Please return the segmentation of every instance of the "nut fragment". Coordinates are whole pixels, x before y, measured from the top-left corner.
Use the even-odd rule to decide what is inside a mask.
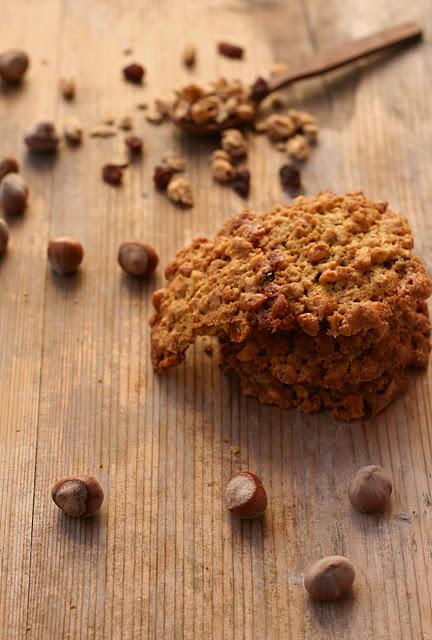
[[[123,175],[122,169],[118,166],[109,162],[108,164],[104,165],[102,169],[102,176],[104,181],[109,184],[116,186],[120,185],[122,181]]]
[[[235,115],[241,120],[247,122],[253,119],[255,114],[255,110],[251,104],[247,103],[243,103],[236,106],[235,111]]]
[[[145,243],[137,241],[130,241],[122,244],[119,249],[118,256],[118,261],[123,270],[127,273],[136,276],[144,277],[152,274],[158,265],[158,257],[153,247]]]
[[[254,518],[263,514],[267,507],[267,494],[260,478],[249,471],[243,471],[234,475],[228,482],[225,491],[225,504],[230,511],[241,518]]]
[[[375,465],[369,465],[360,469],[352,479],[349,484],[348,494],[350,500],[354,507],[363,512],[368,513],[375,512],[383,509],[387,503],[392,493],[392,482],[389,476],[381,466]]]
[[[279,170],[279,174],[282,187],[290,192],[296,192],[301,186],[301,176],[300,172],[298,168],[290,164],[286,164],[281,166]]]
[[[287,153],[292,157],[300,161],[306,160],[310,153],[310,147],[306,137],[300,134],[297,134],[288,140],[286,145]]]
[[[6,250],[8,244],[9,238],[9,227],[4,219],[0,218],[0,255],[2,255]]]
[[[279,114],[272,114],[266,119],[267,129],[267,133],[270,138],[274,140],[285,140],[296,133],[297,127],[295,120],[290,116]]]
[[[234,175],[235,170],[230,161],[222,158],[216,158],[211,164],[212,174],[215,180],[221,183],[229,183],[232,179]]]
[[[103,125],[98,125],[91,128],[90,132],[90,136],[93,137],[107,138],[110,137],[117,135],[117,133],[115,129],[111,126]]]
[[[11,215],[20,214],[25,210],[27,204],[28,194],[28,188],[26,182],[20,174],[16,173],[8,173],[3,179],[0,184],[0,205],[6,213]]]
[[[180,176],[178,177],[174,177],[169,183],[167,188],[167,192],[168,196],[172,201],[176,203],[184,206],[189,207],[193,206],[194,202],[193,198],[192,187],[190,181],[184,177]]]
[[[21,80],[25,73],[29,65],[29,60],[28,56],[23,50],[11,49],[0,54],[0,76],[5,80],[11,82],[17,82]]]
[[[186,162],[185,158],[178,154],[172,151],[167,151],[164,155],[162,159],[165,165],[169,167],[175,172],[181,172],[185,171],[186,167]]]
[[[82,517],[91,516],[99,510],[103,502],[104,496],[103,490],[97,479],[92,476],[86,475],[80,476],[67,476],[57,481],[52,488],[51,493],[52,498],[57,507],[62,510],[65,514],[74,517]]]
[[[219,42],[217,47],[220,54],[227,57],[236,59],[240,59],[243,57],[244,51],[242,47],[225,42]]]
[[[237,158],[242,157],[246,155],[248,151],[248,144],[242,133],[237,129],[227,129],[222,132],[221,147],[233,158]]]
[[[49,241],[47,253],[48,259],[53,270],[59,274],[68,274],[77,270],[83,259],[84,254],[82,245],[76,240],[70,237],[63,236]]]
[[[196,61],[196,47],[190,44],[188,44],[184,49],[182,56],[182,60],[183,64],[187,67],[192,67],[195,65]]]
[[[128,148],[129,148],[130,152],[134,154],[138,154],[142,151],[143,143],[142,139],[138,136],[133,135],[125,138],[125,143]]]
[[[162,191],[166,189],[172,177],[174,172],[170,167],[158,165],[154,169],[153,179],[156,187]]]
[[[35,123],[30,127],[27,130],[24,137],[24,142],[31,151],[38,152],[50,152],[56,150],[59,142],[59,138],[54,123],[48,120],[42,120]]]
[[[145,73],[145,70],[143,66],[137,63],[132,63],[123,68],[123,74],[126,80],[133,83],[138,84],[142,82],[143,77]]]
[[[17,161],[14,157],[8,156],[10,157],[4,157],[0,162],[0,182],[8,173],[17,173],[19,169]]]
[[[311,565],[306,571],[304,577],[304,585],[306,590],[313,599],[324,601],[329,601],[336,600],[350,589],[355,577],[355,570],[351,562],[346,557],[333,555],[325,557]]]
[[[83,132],[83,128],[81,122],[75,117],[70,117],[66,119],[63,130],[64,136],[67,142],[68,142],[72,145],[79,145],[82,141]]]
[[[73,100],[75,96],[76,88],[75,82],[74,78],[69,76],[60,78],[60,90],[63,96],[67,100]]]
[[[246,198],[248,197],[250,190],[250,173],[248,169],[241,169],[236,171],[231,181],[231,185],[235,192],[239,194],[241,197]]]
[[[275,63],[271,65],[270,70],[270,74],[271,76],[275,76],[285,72],[289,68],[287,64],[285,63]]]
[[[227,161],[230,162],[231,158],[229,154],[225,150],[221,149],[217,149],[211,154],[210,158],[210,162],[212,162],[217,159],[222,159]]]
[[[118,125],[119,128],[123,130],[128,131],[132,129],[133,127],[133,119],[129,116],[127,115],[120,118]]]

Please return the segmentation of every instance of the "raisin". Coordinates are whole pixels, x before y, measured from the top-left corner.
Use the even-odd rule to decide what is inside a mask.
[[[125,79],[133,83],[139,84],[142,80],[145,72],[144,68],[141,64],[133,63],[123,68],[123,72]]]
[[[250,95],[253,100],[260,101],[268,95],[269,91],[269,87],[267,81],[261,77],[258,77],[251,87],[251,91]]]
[[[125,138],[125,143],[129,149],[132,153],[137,153],[141,152],[143,143],[142,139],[140,137],[131,135]]]
[[[165,190],[167,187],[172,177],[174,172],[170,167],[160,165],[155,167],[154,172],[153,179],[156,187],[160,190]]]
[[[220,54],[230,58],[239,59],[243,58],[244,49],[241,47],[225,42],[219,42],[218,45],[218,51]]]
[[[123,175],[122,169],[115,165],[111,164],[107,164],[103,167],[102,172],[103,180],[109,184],[117,186],[121,184]]]
[[[249,194],[250,188],[250,173],[248,169],[242,169],[236,171],[231,181],[232,188],[243,198],[247,198]]]
[[[300,172],[298,168],[290,164],[286,164],[280,167],[279,174],[280,180],[282,187],[290,192],[295,192],[299,190],[301,186],[301,176]]]

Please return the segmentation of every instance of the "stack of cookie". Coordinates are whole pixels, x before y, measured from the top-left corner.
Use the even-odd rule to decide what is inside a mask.
[[[407,385],[409,367],[426,367],[428,358],[430,325],[425,301],[432,291],[432,283],[419,259],[412,254],[412,237],[406,220],[388,209],[386,202],[373,202],[360,193],[339,196],[323,191],[314,198],[298,197],[291,206],[283,205],[262,216],[246,211],[227,221],[219,233],[211,238],[199,238],[179,253],[166,270],[168,286],[154,293],[155,314],[152,320],[152,357],[155,370],[161,372],[181,361],[189,345],[200,335],[217,336],[220,342],[223,369],[236,371],[245,393],[259,397],[261,401],[311,412],[327,409],[338,419],[348,420],[379,412]]]

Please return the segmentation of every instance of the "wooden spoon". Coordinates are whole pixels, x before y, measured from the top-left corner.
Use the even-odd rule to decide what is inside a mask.
[[[252,99],[257,108],[262,100],[275,91],[287,86],[295,81],[320,75],[349,63],[369,54],[374,53],[401,43],[418,39],[422,36],[422,28],[414,22],[407,22],[383,30],[374,34],[358,39],[349,41],[345,43],[314,54],[299,65],[267,81],[260,79],[254,84],[251,90]],[[176,118],[171,113],[171,119],[187,133],[206,135],[214,134],[226,128],[243,126],[247,123],[234,116],[230,117],[221,123],[211,122],[200,125],[192,122]]]

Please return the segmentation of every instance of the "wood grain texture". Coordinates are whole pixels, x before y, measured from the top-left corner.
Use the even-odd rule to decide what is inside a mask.
[[[317,49],[383,28],[396,21],[417,20],[426,28],[425,43],[293,86],[286,93],[292,106],[311,110],[321,123],[322,141],[303,170],[308,194],[325,187],[340,192],[361,188],[372,197],[386,199],[409,217],[419,254],[431,266],[431,64],[431,6],[426,0],[324,0],[205,0],[109,0],[41,0],[2,3],[1,47],[24,46],[32,57],[32,68],[21,90],[0,90],[1,152],[18,156],[31,188],[31,201],[26,215],[12,224],[10,252],[0,263],[0,461],[0,636],[6,640],[160,640],[325,640],[415,640],[432,638],[432,410],[428,374],[415,376],[407,393],[379,417],[346,426],[324,415],[308,416],[267,407],[241,395],[236,381],[220,373],[216,354],[206,355],[204,339],[191,350],[185,362],[162,379],[150,371],[148,329],[151,291],[162,283],[163,265],[193,236],[211,232],[244,204],[232,191],[212,184],[207,159],[216,142],[185,139],[169,125],[151,126],[136,108],[137,102],[164,95],[188,78],[210,79],[222,73],[249,80],[267,71],[272,62],[296,61]],[[25,126],[46,113],[60,124],[69,113],[79,115],[87,130],[107,113],[134,115],[136,131],[145,137],[145,157],[125,171],[125,185],[117,190],[101,182],[100,169],[118,143],[86,137],[81,149],[62,148],[55,158],[33,159],[26,154],[21,140]],[[351,597],[330,605],[311,603],[302,591],[301,575],[307,563],[329,553],[348,555],[359,571]],[[51,502],[48,491],[58,476],[75,472],[93,472],[103,484],[107,498],[99,516],[85,521],[63,519]],[[394,477],[392,508],[383,515],[367,517],[352,511],[346,497],[346,484],[358,467],[370,463],[383,464]],[[232,472],[249,467],[263,478],[269,494],[269,508],[264,519],[245,523],[231,518],[223,506],[223,489]],[[169,147],[186,154],[197,205],[191,210],[180,211],[152,188],[152,169]],[[249,162],[253,178],[249,207],[261,212],[284,199],[276,176],[283,157],[262,137],[253,137]],[[115,263],[118,244],[128,238],[141,238],[158,248],[162,265],[154,279],[144,284],[126,278]],[[86,253],[82,271],[72,278],[55,277],[46,266],[45,252],[49,236],[72,234],[84,244]],[[119,71],[130,57],[144,63],[148,71],[143,88],[124,84]],[[246,46],[245,61],[232,61],[215,55],[215,43],[222,39]],[[58,77],[71,74],[77,78],[77,100],[68,104],[59,97]],[[187,41],[199,46],[199,63],[193,72],[181,68],[180,54]],[[122,51],[130,45],[135,52],[128,58]]]

